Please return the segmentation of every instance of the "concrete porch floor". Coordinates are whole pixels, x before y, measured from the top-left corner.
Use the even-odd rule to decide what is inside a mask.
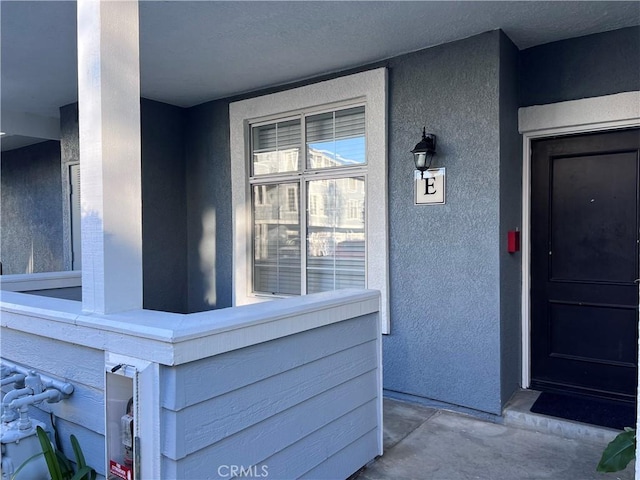
[[[528,409],[537,396],[537,392],[523,391],[517,393],[507,406],[501,425],[467,415],[384,398],[384,444],[385,454],[355,476],[359,480],[428,480],[464,480],[469,479],[496,480],[537,479],[572,480],[629,480],[635,478],[633,461],[623,472],[605,474],[596,472],[595,468],[606,445],[618,432],[607,428],[597,427],[530,413]]]

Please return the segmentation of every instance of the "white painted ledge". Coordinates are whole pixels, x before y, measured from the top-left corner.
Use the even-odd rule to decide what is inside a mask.
[[[74,287],[81,287],[81,271],[63,271],[61,272],[48,272],[28,274],[20,274],[4,275],[0,276],[0,290],[6,291],[17,292]]]
[[[519,121],[519,132],[533,137],[553,134],[572,133],[583,131],[592,131],[633,126],[640,123],[640,92],[634,91],[616,94],[557,103],[520,108],[518,113]]]
[[[219,354],[379,311],[380,293],[374,290],[348,289],[273,301],[269,302],[185,315],[147,310],[135,310],[111,315],[83,314],[81,302],[4,291],[0,300],[1,326],[70,343],[75,343],[118,354],[128,355],[148,361],[166,365],[177,365]]]

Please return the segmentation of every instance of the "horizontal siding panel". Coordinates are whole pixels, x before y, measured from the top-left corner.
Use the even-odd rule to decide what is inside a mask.
[[[366,404],[339,418],[330,424],[308,436],[290,447],[267,459],[259,467],[265,464],[268,468],[270,477],[279,479],[290,478],[299,478],[310,470],[310,467],[317,467],[337,453],[346,448],[356,439],[362,437],[368,433],[376,430],[377,424],[377,402],[373,400]],[[370,459],[375,458],[377,451],[377,442],[372,442]],[[333,479],[340,478],[334,471]]]
[[[262,467],[267,466],[268,477],[280,480],[299,478],[309,471],[310,466],[319,471],[331,471],[330,467],[323,469],[323,462],[330,461],[332,465],[345,471],[349,469],[351,464],[360,462],[353,472],[375,458],[377,450],[376,415],[376,400],[372,400],[307,436],[287,449],[267,459],[255,467],[258,473],[263,472]],[[163,466],[166,477],[180,479],[193,478],[193,472],[198,472],[197,480],[228,478],[226,466],[237,465],[248,469],[252,464],[242,451],[233,456],[242,460],[234,462],[227,458],[221,463],[212,461],[205,455],[199,455],[177,462],[163,457]],[[337,473],[341,470],[334,470],[333,474],[325,477],[332,480],[346,478],[348,474],[342,477]],[[340,453],[344,450],[354,455],[352,462],[346,461]]]
[[[74,459],[73,450],[70,441],[70,434],[76,435],[88,465],[94,468],[101,475],[105,475],[105,448],[104,435],[98,433],[88,429],[82,425],[67,421],[61,418],[56,418],[56,425],[64,454],[70,459]],[[49,414],[41,410],[32,408],[29,413],[31,417],[44,423],[51,434],[53,434]]]
[[[171,459],[165,456],[161,456],[161,470],[165,478],[172,479],[177,479],[184,478],[183,474],[178,473],[180,467],[183,463]],[[191,467],[193,472],[198,472],[198,480],[201,478],[204,479],[209,478],[207,474],[203,474],[202,472],[208,472],[210,471],[208,462],[202,465],[195,465]]]
[[[272,376],[356,345],[375,339],[376,335],[375,323],[379,318],[375,315],[367,315],[350,320],[330,325],[319,329],[315,329],[203,360],[182,365],[175,368],[161,368],[162,402],[161,406],[171,410],[178,410]],[[214,379],[204,383],[203,379]],[[239,370],[244,375],[238,375]]]
[[[377,456],[377,429],[374,429],[358,439],[354,442],[341,450],[313,469],[300,477],[301,479],[316,480],[328,480],[345,479],[370,462]],[[420,472],[416,472],[417,477],[420,477]]]
[[[105,475],[105,440],[104,436],[91,431],[75,424],[61,421],[57,423],[63,450],[68,458],[74,459],[73,449],[70,442],[70,435],[72,434],[76,436],[85,457],[87,464],[94,468],[100,475]]]
[[[2,328],[1,345],[2,358],[24,366],[53,377],[57,377],[70,383],[81,383],[94,388],[104,389],[104,352],[99,350],[40,336],[22,332],[8,328]]]
[[[165,432],[174,432],[176,436],[165,436],[162,440],[162,453],[173,459],[180,458],[262,421],[299,403],[378,367],[376,341],[371,341],[283,373],[177,412],[163,409],[161,414]],[[281,356],[289,352],[282,351]]]
[[[99,434],[104,435],[105,426],[104,423],[104,392],[99,390],[93,389],[80,384],[74,384],[75,390],[68,398],[57,403],[51,404],[44,402],[37,407],[47,413],[51,412],[57,417],[80,425]]]
[[[15,330],[3,327],[1,343],[3,359],[34,370],[39,373],[74,385],[74,391],[67,399],[51,404],[45,402],[29,408],[29,416],[51,426],[50,411],[54,414],[57,427],[65,455],[73,459],[73,452],[70,442],[70,435],[74,434],[78,439],[87,461],[101,475],[105,476],[104,421],[104,352],[99,350]],[[2,389],[6,392],[12,389],[10,385]]]
[[[190,472],[197,471],[202,465],[206,465],[205,471],[215,472],[222,465],[255,465],[284,449],[358,407],[376,398],[377,390],[377,373],[372,371],[299,404],[208,447],[189,455],[174,467],[174,478],[187,478]]]

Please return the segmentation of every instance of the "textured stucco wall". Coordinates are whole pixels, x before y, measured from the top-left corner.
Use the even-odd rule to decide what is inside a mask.
[[[62,197],[60,157],[60,143],[56,141],[48,141],[5,152],[1,155],[1,257],[4,274],[13,274],[58,271],[63,269]]]
[[[519,386],[521,377],[521,269],[521,252],[511,254],[507,252],[507,234],[508,230],[522,229],[522,140],[517,128],[518,84],[517,80],[519,51],[503,32],[500,37],[500,99],[499,103],[500,127],[500,233],[498,241],[500,256],[500,314],[501,368],[501,398],[504,405]]]
[[[187,170],[188,272],[188,312],[194,312],[229,307],[232,303],[232,231],[230,151],[229,144],[229,101],[223,100],[204,104],[188,110],[185,154]]]
[[[500,268],[499,257],[500,203],[499,58],[499,32],[492,32],[461,41],[439,46],[390,60],[389,205],[390,229],[391,335],[384,338],[384,385],[385,389],[500,414]],[[446,205],[416,207],[413,202],[413,164],[409,150],[418,142],[422,125],[438,136],[438,152],[433,166],[445,166],[447,175]]]
[[[64,162],[79,162],[80,158],[79,147],[79,115],[77,103],[73,103],[60,108],[60,113],[61,147],[62,157]]]
[[[142,222],[143,246],[143,304],[145,309],[187,313],[186,190],[184,152],[184,109],[147,99],[141,99]],[[62,161],[65,165],[80,161],[78,137],[78,113],[77,102],[60,108]],[[67,201],[64,206],[64,228],[65,242],[69,242],[69,206]],[[68,195],[68,170],[65,166],[63,170],[64,180],[61,185],[66,199]],[[67,250],[71,244],[65,243]]]
[[[502,406],[501,360],[518,361],[512,357],[518,353],[519,318],[503,317],[516,324],[503,340],[517,342],[503,360],[502,352],[501,275],[500,250],[502,246],[500,201],[501,125],[499,91],[501,32],[491,32],[479,36],[392,59],[385,64],[389,69],[389,202],[391,335],[384,337],[384,385],[387,390],[499,414]],[[221,303],[220,290],[231,304],[231,243],[228,101],[217,101],[189,109],[187,141],[187,171],[189,230],[189,262],[190,310],[213,308],[206,300],[206,273],[212,266],[203,259],[203,223],[211,211],[215,243],[216,301]],[[414,206],[413,165],[410,150],[419,139],[423,125],[439,137],[436,164],[447,168],[447,204],[439,206]],[[517,135],[515,119],[517,103],[512,98],[503,108],[513,108],[507,120],[514,123],[509,131]],[[505,371],[507,383],[511,389],[513,373]],[[515,62],[505,66],[514,75]],[[517,177],[516,190],[521,187]]]
[[[143,247],[143,305],[145,309],[183,313],[187,312],[187,249],[186,190],[184,153],[185,111],[181,108],[158,102],[141,99],[142,170],[142,225]]]
[[[518,64],[520,53],[500,31],[491,32],[388,60],[383,64],[389,68],[389,202],[391,334],[384,338],[384,378],[386,390],[497,414],[520,381],[520,254],[506,254],[506,231],[521,226],[521,140],[517,133],[517,104],[550,102],[585,96],[571,79],[581,67],[596,61],[616,43],[634,33],[629,30],[552,44],[527,50],[525,62]],[[204,104],[187,110],[186,152],[187,178],[189,312],[224,307],[231,305],[232,258],[228,104],[233,98]],[[447,204],[440,206],[414,206],[410,149],[418,142],[423,124],[439,137],[436,165],[447,167]],[[616,60],[616,68],[593,80],[586,80],[589,95],[615,93],[614,75],[624,65]],[[564,59],[554,48],[574,50],[573,41],[579,45],[572,54],[589,58],[563,67],[560,78],[545,65],[554,65]],[[247,95],[243,98],[302,85],[297,84]],[[305,82],[309,83],[339,76],[335,74]],[[589,53],[586,46],[596,42],[595,50]],[[541,76],[536,80],[527,77],[528,72]],[[635,78],[625,66],[626,78]],[[602,84],[611,84],[603,93]]]
[[[556,42],[530,48],[521,52],[521,66],[520,77],[521,87],[520,106],[526,106],[578,99],[636,90],[640,89],[640,27],[630,27],[613,31]]]
[[[60,142],[62,163],[63,164],[62,175],[62,186],[63,198],[68,199],[70,194],[69,166],[75,163],[79,163],[79,116],[77,103],[73,103],[60,108],[60,120],[61,138]],[[63,221],[63,248],[64,270],[72,270],[72,249],[71,226],[71,206],[69,201],[64,201],[62,205]]]

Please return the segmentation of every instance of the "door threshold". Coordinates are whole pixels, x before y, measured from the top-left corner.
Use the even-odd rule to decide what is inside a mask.
[[[595,442],[610,441],[619,434],[620,430],[559,418],[531,412],[530,408],[537,399],[541,392],[533,390],[518,390],[507,403],[503,411],[503,421],[504,425],[556,435],[564,438]]]

